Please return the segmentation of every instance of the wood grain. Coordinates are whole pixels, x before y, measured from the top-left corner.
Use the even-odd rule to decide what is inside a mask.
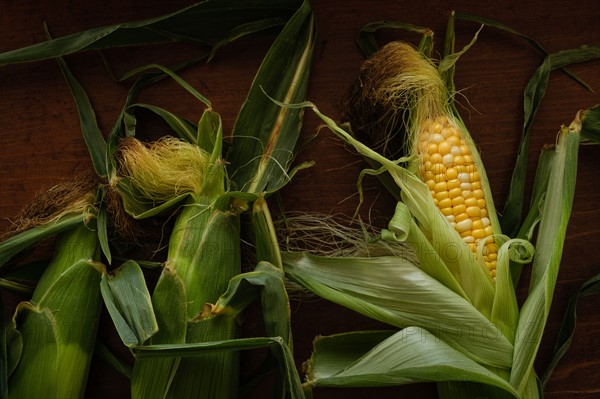
[[[313,5],[319,30],[308,97],[327,115],[339,119],[341,101],[357,74],[362,56],[355,43],[355,35],[365,23],[388,19],[429,27],[435,31],[438,51],[443,40],[448,12],[453,9],[499,20],[534,38],[550,52],[600,42],[600,14],[597,1],[585,0],[575,4],[564,1],[435,1],[423,2],[314,0]],[[51,61],[0,67],[0,232],[8,229],[12,217],[40,190],[69,179],[77,171],[89,167],[88,155],[81,137],[74,104],[57,64]],[[480,149],[489,176],[497,209],[503,209],[523,119],[523,88],[542,58],[519,38],[485,27],[474,47],[459,60],[455,82],[463,95],[459,100],[465,120]],[[0,1],[0,53],[44,40],[43,22],[55,37],[99,26],[160,15],[187,5],[190,1],[115,0],[71,2],[63,0],[51,2],[25,1]],[[600,167],[600,149],[590,146],[581,148],[576,198],[552,309],[535,368],[540,372],[546,368],[566,303],[584,281],[600,272],[600,257],[596,251],[600,229],[600,186],[597,173]],[[285,210],[352,215],[358,205],[355,180],[365,164],[324,129],[299,155],[299,161],[314,160],[317,166],[301,173],[282,193]],[[223,117],[225,131],[230,131],[257,68],[274,37],[259,34],[226,46],[211,63],[185,72],[182,77],[213,101],[214,107]],[[599,296],[585,297],[578,310],[578,328],[570,351],[559,364],[546,390],[546,398],[597,398],[600,388]],[[529,168],[529,184],[541,146],[553,142],[561,124],[569,124],[577,111],[600,102],[599,92],[588,92],[561,72],[551,75],[548,91],[540,109],[532,133]],[[310,354],[310,346],[314,336],[367,328],[386,327],[322,300],[293,300],[292,307],[296,358],[299,366]],[[107,132],[121,108],[129,84],[117,84],[107,75],[97,54],[91,53],[66,57],[67,61],[90,96],[102,130]],[[184,44],[108,51],[107,55],[121,73],[145,61],[169,64],[197,50]],[[362,390],[316,389],[314,399],[375,397],[382,398],[411,397],[436,398],[435,385],[425,383],[395,388]],[[145,92],[142,99],[197,120],[202,111],[192,98],[171,82],[165,82]],[[127,381],[98,359],[93,365],[88,398],[127,397]],[[394,202],[375,181],[367,181],[367,199],[360,209],[361,216],[382,227],[393,210]],[[596,90],[600,90],[600,61],[575,65],[571,69]],[[457,22],[457,47],[467,44],[479,26],[465,22]],[[307,139],[316,132],[320,122],[307,112],[303,136]],[[386,31],[379,35],[382,41],[393,39],[418,40],[415,35]],[[104,318],[101,333],[114,348],[119,346],[109,324]],[[248,317],[247,333],[261,330],[253,309]],[[260,386],[250,397],[264,398],[266,387]],[[526,292],[526,277],[519,289],[521,299]],[[16,300],[3,293],[3,298],[10,307]],[[164,134],[161,126],[148,135]],[[251,357],[244,361],[249,368],[253,361]]]

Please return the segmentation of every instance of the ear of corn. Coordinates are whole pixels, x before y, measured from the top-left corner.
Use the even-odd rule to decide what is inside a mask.
[[[241,271],[239,232],[239,213],[244,204],[225,194],[224,162],[219,158],[221,135],[219,131],[212,155],[191,144],[173,139],[165,140],[146,146],[134,139],[128,139],[124,147],[120,149],[121,158],[120,169],[123,179],[154,204],[160,204],[182,195],[187,196],[170,236],[168,254],[160,284],[154,292],[152,302],[157,305],[157,323],[166,329],[152,339],[151,344],[177,343],[184,338],[186,343],[217,341],[235,338],[238,334],[236,320],[227,316],[202,320],[200,316],[205,303],[214,303],[227,286],[227,282]],[[238,365],[235,352],[225,352],[184,359],[148,359],[135,364],[133,373],[132,396],[139,397],[235,397],[237,386]],[[163,312],[165,303],[174,299],[185,305],[185,318],[177,312]],[[156,171],[168,172],[160,179]],[[161,388],[149,392],[148,387]],[[166,334],[178,330],[176,335]]]
[[[236,183],[242,179],[243,183],[236,186],[249,194],[227,192],[229,182],[222,156],[222,129],[219,116],[213,111],[205,112],[200,122],[194,155],[185,160],[163,152],[160,146],[148,149],[154,154],[162,153],[153,163],[161,170],[167,169],[160,165],[164,162],[175,167],[162,179],[152,171],[143,171],[139,179],[129,172],[129,165],[138,169],[147,162],[135,166],[122,152],[122,165],[129,164],[121,185],[134,195],[123,195],[125,201],[132,197],[136,203],[130,210],[140,209],[139,218],[150,214],[148,209],[137,205],[147,198],[151,198],[150,209],[174,204],[170,198],[185,198],[170,236],[168,255],[160,286],[154,291],[152,299],[160,331],[147,342],[150,346],[183,342],[189,345],[197,343],[224,342],[239,337],[239,329],[234,313],[201,315],[206,303],[214,303],[227,288],[228,282],[241,272],[240,245],[240,216],[257,197],[256,193],[266,190],[274,192],[288,181],[293,173],[288,171],[300,130],[299,118],[301,113],[278,109],[262,91],[265,80],[273,82],[273,74],[279,74],[277,92],[271,94],[293,100],[304,96],[314,36],[312,16],[309,5],[305,2],[275,42],[255,79],[252,91],[237,121],[233,144],[228,159],[231,180]],[[237,397],[239,368],[238,352],[230,350],[172,359],[141,359],[134,367],[132,396],[137,397],[196,397],[229,398]],[[185,310],[183,321],[180,312],[168,312],[165,305],[174,298],[180,298]],[[263,144],[256,148],[251,148],[257,141],[244,138],[260,135]],[[157,188],[166,188],[166,196],[152,197]],[[255,107],[271,111],[262,117],[257,117]],[[182,166],[196,164],[205,169],[183,170]],[[261,159],[256,169],[245,160],[249,156],[251,160]],[[194,184],[184,184],[188,176],[192,177]],[[290,343],[288,327],[285,340]],[[151,391],[150,386],[159,388]],[[169,336],[175,330],[177,334]]]
[[[391,161],[356,139],[340,127],[330,118],[322,114],[312,103],[302,103],[294,106],[310,107],[338,136],[352,145],[360,154],[373,160],[382,166],[379,170],[370,172],[375,174],[387,171],[401,190],[401,199],[408,209],[440,258],[456,280],[472,304],[487,318],[491,315],[495,292],[493,282],[482,260],[476,258],[472,251],[459,235],[450,225],[448,221],[434,204],[434,200],[426,184],[411,170],[401,167],[398,163],[402,161],[415,161],[415,157],[402,158],[397,161]]]
[[[71,231],[63,233],[54,258],[43,275],[30,301],[21,303],[18,307],[12,322],[12,329],[22,343],[22,350],[9,377],[9,398],[44,397],[83,398],[94,346],[101,306],[99,287],[100,277],[105,267],[93,260],[99,253],[97,234],[91,227],[85,225]]]
[[[360,82],[364,82],[351,99],[353,109],[349,110],[349,117],[356,119],[353,124],[356,128],[365,130],[364,134],[376,136],[371,141],[387,143],[391,140],[401,141],[401,137],[390,137],[396,131],[404,131],[404,143],[389,144],[403,149],[406,156],[416,156],[408,168],[414,170],[429,189],[435,205],[466,244],[494,278],[497,249],[493,235],[499,235],[500,231],[484,168],[473,142],[464,125],[452,111],[449,93],[436,67],[411,45],[401,42],[393,42],[388,44],[362,65]],[[373,120],[375,111],[365,114],[361,106],[383,109],[381,120],[371,126],[366,123]]]
[[[179,217],[171,236],[167,266],[171,267],[181,279],[186,293],[187,316],[188,320],[186,338],[186,342],[208,342],[235,338],[239,336],[237,321],[233,317],[224,316],[204,320],[200,318],[204,304],[216,302],[220,294],[226,291],[228,281],[241,272],[239,218],[238,213],[232,209],[219,209],[210,204],[195,203],[185,208]],[[170,397],[209,397],[219,391],[218,397],[236,397],[238,385],[237,381],[239,372],[236,352],[223,352],[191,358],[181,359],[170,393]],[[190,384],[198,375],[211,384]]]

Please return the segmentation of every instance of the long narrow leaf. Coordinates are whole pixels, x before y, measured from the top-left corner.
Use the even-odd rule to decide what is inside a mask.
[[[1,320],[0,329],[0,399],[5,399],[8,395],[8,369],[7,336],[7,325],[5,322],[4,307],[4,303],[2,299],[2,295],[0,293],[0,322]]]
[[[433,31],[430,29],[412,24],[395,21],[379,21],[366,24],[359,32],[356,41],[359,47],[365,56],[369,57],[380,48],[379,47],[375,39],[375,34],[378,30],[385,29],[401,29],[410,32],[422,34],[421,44],[418,49],[427,55],[429,55],[432,49]]]
[[[253,193],[274,192],[289,181],[288,169],[295,155],[301,127],[302,109],[281,108],[268,97],[285,102],[297,102],[305,100],[315,37],[315,26],[312,11],[308,2],[304,2],[279,35],[264,59],[256,75],[249,93],[238,115],[233,131],[232,149],[227,158],[230,163],[228,167],[229,174],[236,190]]]
[[[68,84],[76,104],[83,136],[90,154],[93,166],[97,174],[102,177],[106,177],[108,173],[108,169],[106,155],[106,142],[98,126],[95,114],[89,98],[84,90],[72,73],[63,59],[60,56],[57,60],[63,74]]]
[[[600,143],[600,104],[586,110],[582,113],[582,139],[594,143]]]
[[[554,54],[548,55],[529,80],[524,92],[524,123],[517,158],[511,179],[511,183],[504,209],[502,213],[502,231],[510,236],[515,235],[518,231],[524,200],[525,185],[529,144],[529,134],[538,109],[546,91],[551,71],[561,68],[574,63],[600,58],[600,47],[594,46],[585,46],[575,49],[562,51]]]
[[[166,122],[176,135],[185,140],[194,144],[196,139],[196,126],[191,122],[162,108],[153,105],[136,103],[127,107],[127,112],[130,112],[137,108],[145,109],[154,113]]]
[[[289,306],[289,300],[285,288],[283,271],[266,262],[260,262],[254,271],[238,275],[231,280],[227,290],[212,307],[211,313],[215,315],[226,314],[237,315],[259,296],[261,300],[263,317],[267,335],[272,336],[281,336],[285,342],[291,343],[291,330]]]
[[[553,146],[546,146],[542,151],[539,158],[533,185],[532,194],[528,213],[517,234],[517,238],[519,238],[531,241],[534,235],[535,228],[539,223],[548,186],[549,178],[555,153]],[[517,286],[520,279],[524,264],[511,262],[511,274],[514,286]]]
[[[36,227],[18,234],[0,243],[0,268],[14,256],[30,246],[42,240],[56,235],[67,230],[71,229],[85,221],[86,216],[82,214],[67,214],[56,221],[52,223]]]
[[[545,387],[547,384],[555,368],[570,347],[575,330],[577,317],[576,313],[578,301],[581,297],[598,294],[600,293],[600,273],[585,282],[580,288],[575,295],[572,296],[567,306],[558,334],[554,349],[553,355],[541,379],[541,385]]]
[[[0,66],[12,63],[26,62],[52,58],[83,51],[130,45],[148,44],[175,41],[183,41],[212,47],[213,51],[218,47],[248,33],[284,24],[298,7],[299,0],[282,0],[275,7],[269,0],[258,0],[250,2],[239,0],[218,1],[213,0],[200,2],[169,14],[146,20],[117,24],[85,31],[58,38],[42,43],[0,54]]]

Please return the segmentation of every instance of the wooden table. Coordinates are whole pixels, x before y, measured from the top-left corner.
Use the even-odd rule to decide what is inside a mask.
[[[354,41],[359,29],[368,22],[390,19],[428,27],[436,33],[438,51],[443,41],[448,12],[453,9],[499,20],[535,39],[549,52],[600,43],[600,13],[597,2],[489,1],[456,2],[338,1],[312,1],[319,30],[308,97],[326,114],[337,119],[341,114],[340,102],[357,74],[362,56]],[[9,219],[40,190],[67,179],[89,165],[88,154],[81,138],[75,106],[55,61],[0,67],[0,232],[9,228]],[[461,91],[461,112],[480,149],[489,177],[497,208],[501,209],[506,197],[523,119],[523,88],[543,58],[517,37],[486,27],[474,47],[463,56],[457,65],[456,84]],[[117,0],[75,2],[4,1],[0,3],[0,52],[45,40],[42,23],[46,22],[55,37],[103,25],[161,15],[187,5],[190,1]],[[548,363],[565,306],[583,282],[600,272],[600,256],[596,254],[600,221],[599,147],[581,147],[576,197],[554,301],[535,368],[542,372]],[[356,177],[365,164],[324,129],[298,158],[317,161],[315,167],[301,173],[282,193],[286,210],[350,214],[357,208]],[[221,50],[211,63],[185,72],[182,76],[209,98],[223,118],[225,131],[230,130],[256,70],[274,35],[258,35],[234,43]],[[578,309],[578,325],[571,348],[557,368],[546,390],[546,398],[595,398],[600,390],[599,296],[583,298]],[[600,103],[600,61],[575,65],[571,69],[597,91],[588,92],[562,72],[553,73],[532,132],[529,184],[541,146],[553,142],[561,124],[569,124],[578,110]],[[295,349],[298,365],[308,357],[314,336],[361,329],[386,327],[325,301],[292,301]],[[107,74],[97,53],[67,57],[69,64],[91,98],[102,130],[107,132],[121,108],[129,84],[116,84]],[[168,45],[149,48],[121,49],[106,52],[120,74],[143,60],[168,64],[177,59],[185,59],[192,49],[184,45]],[[170,81],[144,92],[143,101],[153,102],[196,121],[202,111],[191,97]],[[315,398],[401,397],[436,397],[435,384],[420,384],[389,389],[352,390],[316,389]],[[99,359],[93,365],[88,389],[90,398],[127,397],[127,381]],[[394,200],[374,181],[368,181],[367,202],[361,209],[361,215],[382,227],[394,208]],[[479,26],[465,22],[457,22],[457,47],[467,44]],[[319,124],[314,115],[306,114],[303,137],[313,136]],[[416,35],[388,31],[379,36],[383,41],[395,38],[417,41]],[[117,346],[108,322],[104,321],[101,335]],[[525,278],[518,291],[522,298],[527,282]],[[252,397],[263,397],[259,388]]]

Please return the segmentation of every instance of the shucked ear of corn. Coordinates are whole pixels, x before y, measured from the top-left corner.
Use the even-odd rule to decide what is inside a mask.
[[[79,218],[79,223],[59,234],[54,256],[43,273],[30,300],[19,304],[8,328],[8,398],[21,398],[49,397],[56,398],[83,398],[95,343],[101,307],[100,280],[105,268],[99,261],[100,249],[95,220],[95,190],[87,192],[70,192],[55,186],[44,199],[35,201],[33,213],[51,209],[52,213],[38,216],[36,222],[28,221],[25,230],[7,240],[4,245],[29,235],[32,242],[46,237],[42,228],[52,230],[54,224],[67,215]],[[52,197],[52,193],[60,193],[61,198]],[[38,224],[42,219],[45,224]]]
[[[430,191],[435,205],[475,255],[479,254],[492,278],[496,275],[497,246],[493,235],[501,233],[484,168],[473,141],[460,118],[452,112],[452,98],[434,64],[408,43],[392,41],[365,62],[361,68],[359,83],[352,91],[347,111],[352,127],[374,145],[379,146],[387,157],[394,148],[396,155],[410,157],[408,169],[418,171],[418,175]]]
[[[404,242],[416,261],[407,256],[371,258],[351,257],[336,258],[286,252],[282,258],[288,278],[327,299],[402,329],[397,334],[360,332],[318,339],[308,366],[307,386],[380,386],[436,380],[441,398],[464,397],[531,398],[540,397],[533,365],[548,315],[573,198],[578,146],[582,123],[579,114],[570,126],[561,128],[556,146],[545,150],[553,153],[540,166],[539,187],[544,187],[543,207],[534,209],[532,217],[540,221],[535,250],[530,242],[501,235],[483,165],[471,138],[453,105],[453,85],[447,79],[459,54],[451,54],[436,66],[416,49],[406,43],[392,43],[383,48],[364,64],[349,101],[352,134],[321,113],[311,102],[284,107],[310,107],[336,135],[352,146],[375,167],[362,172],[358,181],[368,175],[378,175],[401,201],[381,238]],[[528,297],[522,308],[518,307],[509,266],[512,262],[527,263],[533,261],[534,270]],[[346,359],[338,356],[330,348],[341,349],[351,348]]]

